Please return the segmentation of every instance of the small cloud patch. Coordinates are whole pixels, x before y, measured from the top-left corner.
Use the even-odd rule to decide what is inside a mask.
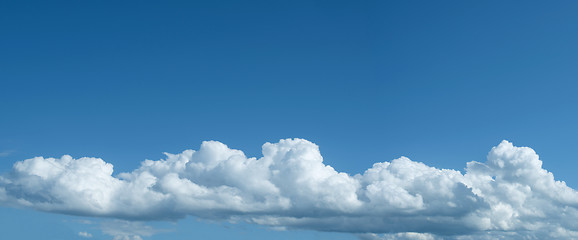
[[[77,234],[81,237],[87,238],[91,238],[92,236],[93,235],[87,232],[80,232]]]

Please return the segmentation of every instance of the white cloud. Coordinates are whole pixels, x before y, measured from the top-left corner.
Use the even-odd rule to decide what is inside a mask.
[[[578,193],[563,182],[556,181],[551,173],[543,169],[537,154],[530,148],[514,146],[505,140],[491,150],[485,163],[468,162],[465,174],[455,170],[439,169],[402,157],[389,162],[376,163],[362,174],[352,175],[336,171],[324,162],[317,145],[302,139],[287,139],[263,145],[263,158],[247,158],[242,151],[231,149],[219,142],[204,142],[198,151],[187,150],[179,154],[168,154],[166,159],[156,161],[146,160],[134,171],[113,176],[113,166],[98,158],[85,158],[75,159],[67,155],[59,159],[38,157],[17,162],[11,172],[0,179],[0,202],[9,205],[32,208],[43,211],[90,216],[100,216],[131,220],[157,220],[182,218],[188,215],[209,219],[235,219],[277,228],[292,228],[359,233],[364,237],[376,237],[384,239],[434,239],[438,236],[457,239],[478,238],[571,238],[578,230]],[[135,234],[111,235],[128,239],[147,235]]]
[[[93,237],[91,236],[93,235],[87,232],[79,232],[78,235],[82,237],[89,238]]]
[[[145,224],[141,222],[133,221],[115,220],[110,221],[103,221],[101,224],[101,229],[103,233],[112,236],[114,240],[142,240],[142,236],[151,236],[159,232],[165,231],[167,230],[162,230],[156,229],[151,226]]]
[[[140,236],[136,235],[117,235],[119,236],[114,236],[113,240],[142,240],[142,238]]]
[[[427,233],[403,232],[405,233],[385,234],[381,235],[369,233],[365,234],[362,234],[358,235],[360,240],[434,240],[439,239],[434,236],[434,235]]]

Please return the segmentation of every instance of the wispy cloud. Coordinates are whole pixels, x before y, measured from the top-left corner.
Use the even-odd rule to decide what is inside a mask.
[[[360,234],[358,235],[360,240],[436,240],[436,238],[433,234],[426,233],[404,232],[406,233],[385,234],[381,235],[369,233],[364,234]]]
[[[3,150],[5,151],[0,151],[0,157],[6,157],[14,153],[16,151],[12,150]]]
[[[91,238],[92,236],[93,235],[87,232],[80,232],[77,234],[81,237],[87,238]]]
[[[376,163],[362,174],[352,175],[334,170],[331,166],[324,164],[318,146],[303,139],[286,139],[276,143],[263,144],[263,158],[247,158],[242,151],[229,148],[220,142],[204,142],[198,151],[187,150],[179,154],[168,154],[166,159],[156,161],[146,160],[134,171],[113,176],[113,166],[98,158],[47,158],[39,157],[17,162],[11,173],[0,179],[0,202],[45,211],[90,216],[102,216],[130,220],[157,220],[182,218],[188,215],[215,220],[237,220],[279,228],[358,233],[362,239],[435,239],[439,237],[459,239],[486,239],[515,236],[519,238],[569,238],[578,236],[578,193],[563,182],[555,181],[553,174],[543,169],[537,154],[531,148],[514,146],[505,140],[489,152],[486,163],[469,162],[464,175],[458,170],[439,169],[402,157],[389,162]],[[105,230],[116,239],[137,239],[147,234],[146,227],[130,226],[126,229],[141,229],[137,232],[117,231],[120,224],[115,223],[116,230]]]
[[[103,233],[112,236],[114,240],[138,240],[142,239],[142,236],[151,236],[160,232],[165,232],[171,230],[163,229],[156,229],[149,225],[144,224],[143,222],[133,221],[115,220],[110,221],[103,221],[101,224],[101,229]]]

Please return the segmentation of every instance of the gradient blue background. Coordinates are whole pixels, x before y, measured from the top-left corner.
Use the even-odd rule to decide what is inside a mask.
[[[163,152],[175,153],[187,149],[197,149],[202,140],[217,140],[259,158],[262,143],[293,137],[305,138],[318,144],[327,164],[351,174],[361,173],[375,162],[388,161],[403,155],[439,168],[464,169],[467,161],[483,161],[491,147],[506,139],[519,146],[530,146],[540,154],[544,167],[573,188],[578,187],[576,150],[578,146],[578,94],[578,2],[572,1],[191,1],[1,1],[0,9],[0,172],[8,172],[14,162],[36,156],[57,157],[63,155],[99,157],[115,165],[115,173],[133,170],[144,159],[160,159]],[[302,231],[278,232],[257,226],[202,222],[190,218],[178,223],[151,223],[156,227],[174,229],[145,239],[244,239],[356,239],[351,235]],[[80,218],[0,207],[0,239],[78,239],[78,231],[90,231],[96,240],[111,238],[75,221]]]

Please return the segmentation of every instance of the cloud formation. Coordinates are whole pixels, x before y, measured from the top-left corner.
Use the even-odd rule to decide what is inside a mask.
[[[148,237],[160,232],[165,232],[170,230],[164,229],[156,229],[151,226],[145,224],[141,222],[135,221],[115,220],[110,221],[103,221],[101,224],[101,229],[104,234],[112,236],[114,240],[142,240],[142,236]]]
[[[505,140],[489,152],[486,163],[468,162],[465,174],[455,170],[439,169],[402,157],[389,162],[376,163],[362,174],[352,175],[337,171],[324,163],[317,145],[302,139],[287,139],[263,145],[263,158],[247,158],[243,152],[214,141],[203,142],[198,151],[187,150],[179,154],[166,154],[166,159],[157,161],[145,160],[137,170],[113,176],[113,165],[98,158],[83,158],[75,159],[70,156],[55,158],[36,157],[15,163],[11,172],[0,178],[0,204],[32,208],[36,210],[86,216],[96,216],[130,220],[167,220],[183,218],[188,215],[206,219],[242,221],[279,228],[358,233],[361,239],[435,239],[440,236],[457,239],[526,238],[578,238],[578,192],[555,179],[552,173],[544,170],[537,154],[531,148],[514,146]]]
[[[91,238],[92,236],[93,235],[87,232],[80,232],[77,234],[81,237],[87,238]]]

